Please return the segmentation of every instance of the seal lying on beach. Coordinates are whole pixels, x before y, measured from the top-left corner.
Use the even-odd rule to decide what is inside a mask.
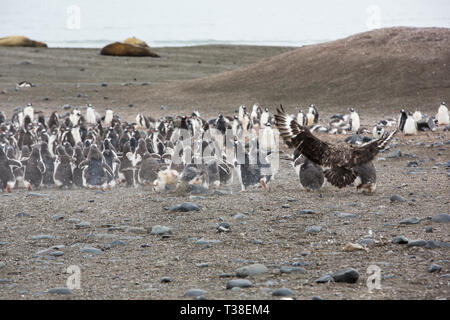
[[[100,54],[103,55],[124,56],[141,57],[147,56],[152,57],[159,57],[159,55],[150,50],[149,47],[144,47],[127,43],[116,42],[106,46],[101,50]]]
[[[12,36],[1,38],[0,39],[0,46],[21,47],[47,47],[47,44],[40,42],[32,40],[24,36],[19,36],[15,35],[17,36]]]

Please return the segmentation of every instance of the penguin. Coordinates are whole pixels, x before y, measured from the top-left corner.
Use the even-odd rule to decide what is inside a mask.
[[[118,174],[118,169],[120,165],[120,161],[119,158],[115,152],[109,140],[110,139],[105,139],[103,143],[103,151],[102,153],[105,160],[111,169],[113,173],[111,177],[108,173],[108,186],[111,188],[115,186],[116,184],[116,178]]]
[[[136,174],[138,169],[138,165],[142,159],[140,155],[132,152],[131,147],[129,141],[124,145],[122,153],[124,153],[120,159],[119,179],[122,181],[126,181],[126,185],[129,186],[136,187]]]
[[[12,168],[21,168],[22,164],[18,161],[13,159],[8,158],[0,144],[0,188],[4,191],[9,192],[10,194],[16,183],[16,179],[14,174]]]
[[[355,108],[351,108],[349,109],[350,113],[349,121],[350,123],[350,130],[354,132],[358,131],[358,130],[360,127],[360,118],[358,114],[354,109]]]
[[[238,119],[242,124],[244,116],[244,115],[246,112],[246,107],[245,105],[241,105],[238,110]]]
[[[312,126],[313,124],[317,124],[319,119],[319,114],[317,109],[315,105],[313,104],[311,104],[309,108],[309,110],[306,117],[307,126]]]
[[[252,110],[251,114],[250,115],[250,119],[253,127],[254,126],[258,126],[260,122],[261,114],[262,114],[261,107],[260,108],[259,104],[254,104]]]
[[[436,116],[437,121],[439,126],[444,126],[449,125],[450,121],[449,120],[449,112],[445,102],[441,102],[438,112]]]
[[[1,125],[6,122],[6,117],[4,113],[5,112],[0,111],[0,125]]]
[[[55,111],[53,112],[52,112],[47,123],[48,128],[52,130],[55,129],[59,128],[60,124],[59,123],[59,116],[57,112]]]
[[[239,120],[237,115],[235,115],[231,125],[232,131],[233,136],[239,136],[242,131],[242,126]]]
[[[72,157],[68,155],[64,147],[60,145],[56,148],[57,158],[55,164],[55,169],[53,178],[56,186],[60,188],[65,188],[63,187],[71,188],[73,184],[73,166]]]
[[[32,123],[34,120],[34,110],[32,104],[33,103],[28,103],[26,107],[25,107],[23,111],[24,119],[27,115]]]
[[[153,183],[153,190],[156,192],[163,192],[167,191],[174,190],[178,184],[180,177],[180,175],[176,170],[166,169],[165,170],[159,171],[157,177],[157,178]]]
[[[33,145],[30,157],[26,160],[26,164],[24,172],[24,176],[23,180],[25,188],[29,191],[39,188],[42,182],[43,178],[43,174],[45,173],[46,169],[41,156],[40,149],[40,145]]]
[[[238,178],[241,186],[240,192],[246,191],[246,189],[250,187],[254,187],[260,184],[266,191],[267,189],[263,175],[261,173],[261,168],[258,161],[255,157],[257,157],[257,152],[255,155],[255,150],[253,146],[252,152],[248,153],[243,147],[241,143],[236,138],[234,141],[234,165],[236,172]]]
[[[376,189],[376,170],[371,160],[361,165],[357,166],[353,169],[356,175],[355,184],[358,191],[361,191],[366,194],[373,194]]]
[[[304,126],[306,125],[306,117],[303,110],[301,110],[297,113],[296,120],[299,125]]]
[[[97,122],[95,109],[93,108],[91,104],[89,104],[87,105],[86,114],[86,120],[89,125],[95,125]]]
[[[13,168],[13,173],[16,179],[16,186],[21,182],[23,182],[24,172],[25,172],[25,168],[27,161],[31,154],[31,152],[30,148],[26,145],[24,145],[21,150],[20,155],[19,159],[18,157],[19,162],[21,162],[22,166]]]
[[[406,121],[408,117],[406,111],[403,109],[400,110],[400,115],[398,121],[398,125],[399,131],[404,132],[404,128]]]
[[[49,150],[48,145],[46,142],[41,142],[41,154],[42,160],[46,168],[43,178],[43,179],[42,183],[47,186],[50,186],[54,184],[54,177],[53,177],[55,169],[55,157],[51,154]]]
[[[270,123],[270,119],[271,119],[270,113],[268,108],[265,108],[261,115],[260,120],[260,128],[264,128],[264,126],[268,123]]]
[[[405,135],[416,135],[417,133],[417,124],[411,112],[410,111],[404,125],[404,131]]]
[[[322,167],[318,165],[306,158],[302,155],[298,155],[293,163],[294,168],[299,178],[301,187],[308,191],[314,191],[319,190],[323,186],[324,182],[324,176]]]
[[[114,114],[112,109],[110,108],[106,108],[106,110],[104,120],[104,125],[107,127],[111,126],[111,122],[112,124]]]
[[[80,188],[83,187],[83,171],[79,166],[85,159],[82,149],[79,145],[74,148],[73,167],[73,183],[75,186]]]
[[[77,109],[79,108],[75,108],[70,114],[69,117],[71,124],[74,126],[78,125],[81,117],[81,112]]]
[[[208,189],[209,187],[208,178],[208,174],[203,165],[199,165],[191,163],[185,167],[183,172],[180,177],[179,181],[177,185],[177,191],[185,191],[189,192],[197,188],[201,188]]]
[[[417,110],[413,113],[413,117],[416,122],[417,122],[421,121],[423,117],[421,112]]]
[[[78,167],[83,170],[83,186],[90,188],[99,188],[104,191],[107,186],[107,172],[113,177],[113,173],[111,169],[107,164],[102,154],[99,150],[96,144],[92,144],[89,149],[89,153],[87,159],[80,163]]]
[[[372,131],[373,139],[379,139],[383,136],[385,131],[383,127],[379,125],[375,125]]]

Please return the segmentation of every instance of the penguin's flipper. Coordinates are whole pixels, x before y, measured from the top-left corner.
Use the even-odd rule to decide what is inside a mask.
[[[110,177],[114,177],[114,174],[110,166],[105,162],[103,162],[102,165],[102,167],[112,176]]]
[[[43,162],[38,162],[37,167],[42,174],[45,173],[46,169],[46,167]]]
[[[89,165],[89,160],[87,159],[83,161],[78,165],[79,170],[80,169],[84,169],[83,168]]]
[[[22,167],[22,163],[19,161],[12,159],[8,159],[8,164],[9,166],[21,168]]]

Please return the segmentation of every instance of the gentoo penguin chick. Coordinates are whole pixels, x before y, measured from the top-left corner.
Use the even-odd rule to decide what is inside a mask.
[[[422,120],[422,116],[423,117],[421,112],[417,110],[413,113],[413,117],[416,122],[418,122]]]
[[[238,110],[238,120],[242,123],[244,116],[244,115],[246,112],[246,107],[245,105],[241,105]]]
[[[265,108],[261,115],[260,120],[260,128],[264,128],[264,126],[268,123],[270,123],[270,116],[269,109],[267,108]]]
[[[113,110],[110,108],[106,108],[106,111],[104,119],[104,123],[105,127],[110,127],[113,119]]]
[[[73,166],[74,164],[73,173],[73,183],[74,183],[76,187],[83,187],[83,169],[79,168],[79,166],[85,159],[84,154],[83,156],[83,151],[80,146],[76,146],[74,149],[74,159]]]
[[[136,176],[138,169],[138,165],[142,159],[140,155],[132,152],[131,147],[129,142],[126,142],[123,148],[123,154],[120,160],[119,178],[123,181],[125,179],[127,186],[131,186],[136,187]]]
[[[86,120],[89,125],[94,125],[97,123],[96,118],[96,114],[95,109],[91,106],[93,105],[89,104],[87,105],[86,114]]]
[[[40,152],[40,146],[34,145],[32,149],[30,157],[27,159],[24,174],[24,180],[23,180],[25,188],[26,188],[30,191],[37,188],[41,185],[43,179],[43,175],[45,171],[45,166],[42,160]]]
[[[56,186],[61,188],[66,187],[70,188],[73,184],[73,171],[72,157],[69,156],[63,146],[59,145],[56,150],[57,158],[55,164],[55,169],[53,178]]]
[[[353,170],[357,176],[355,180],[355,184],[358,191],[362,191],[363,193],[372,194],[376,189],[376,170],[372,162],[370,161],[355,167]]]
[[[88,158],[82,162],[79,166],[83,171],[83,185],[89,188],[99,188],[104,191],[107,186],[107,172],[113,177],[113,173],[111,169],[107,164],[102,154],[99,150],[96,144],[92,144],[89,150]]]
[[[404,129],[405,136],[406,135],[416,135],[417,133],[417,124],[411,112],[410,112],[405,122]]]
[[[167,170],[159,171],[157,177],[158,177],[153,183],[153,190],[156,192],[162,192],[174,190],[176,187],[180,178],[180,175],[176,170],[166,169]]]
[[[31,103],[28,103],[26,107],[25,107],[23,111],[24,119],[27,115],[30,119],[32,123],[34,120],[34,110]]]
[[[113,147],[111,144],[109,139],[105,139],[103,143],[103,151],[102,153],[105,160],[111,169],[113,173],[111,177],[108,173],[108,186],[112,188],[116,185],[116,178],[121,161],[120,162],[119,158],[113,149]]]
[[[16,179],[11,168],[15,167],[19,168],[23,166],[20,162],[13,159],[9,159],[5,153],[1,145],[0,146],[0,188],[4,191],[6,190],[9,194],[14,187],[16,183]]]
[[[351,131],[355,131],[354,132],[358,131],[358,130],[360,126],[360,118],[358,114],[354,109],[355,108],[350,108],[349,111],[350,111],[350,115],[349,119],[350,123]]]
[[[324,176],[322,167],[318,165],[306,158],[301,155],[295,159],[293,165],[296,172],[299,177],[300,183],[303,188],[308,191],[314,191],[319,189],[323,186],[324,182]]]
[[[306,117],[303,110],[300,110],[297,115],[296,120],[298,124],[302,126],[306,125]]]
[[[49,150],[48,145],[46,142],[42,142],[40,147],[41,149],[41,154],[42,160],[46,168],[43,178],[43,184],[47,186],[50,186],[54,184],[54,178],[53,178],[55,167],[55,157],[53,157]]]
[[[438,112],[436,116],[437,122],[438,120],[438,125],[449,125],[450,121],[449,120],[449,112],[445,102],[442,102],[438,110]]]
[[[380,139],[383,135],[385,131],[383,127],[379,125],[375,125],[377,126],[374,126],[372,133],[374,139]]]

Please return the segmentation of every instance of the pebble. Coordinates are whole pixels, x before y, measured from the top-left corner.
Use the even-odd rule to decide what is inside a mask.
[[[251,264],[253,265],[246,266],[239,268],[235,271],[237,276],[243,278],[250,276],[255,276],[263,273],[267,273],[268,269],[265,265],[261,264]]]
[[[281,207],[285,209],[290,208],[290,205],[288,204],[283,204]]]
[[[148,231],[144,228],[140,227],[129,227],[124,230],[128,233],[142,234],[146,234],[147,232]]]
[[[4,268],[6,265],[4,262],[0,262],[0,269]]]
[[[322,297],[318,296],[314,296],[313,295],[312,300],[324,300]]]
[[[315,211],[310,209],[304,209],[300,211],[300,214],[315,214]]]
[[[157,226],[153,226],[152,229],[151,234],[156,235],[160,235],[170,233],[172,229],[169,227],[164,226],[160,225],[155,225]]]
[[[286,288],[279,288],[281,289],[274,290],[272,293],[273,296],[279,296],[283,297],[288,296],[294,296],[294,294],[290,289]]]
[[[450,247],[450,243],[435,241],[436,240],[431,240],[426,242],[425,248],[429,249],[438,248],[446,247]]]
[[[340,212],[336,212],[335,211],[334,216],[341,218],[355,218],[356,216],[355,214],[349,213]]]
[[[300,267],[295,267],[284,266],[280,267],[280,273],[306,273],[305,269],[304,269]]]
[[[253,242],[255,244],[259,245],[263,244],[263,241],[258,239],[254,239]]]
[[[230,224],[226,222],[223,222],[219,224],[216,228],[217,231],[220,232],[230,232]]]
[[[398,195],[394,194],[395,195],[391,195],[390,198],[391,203],[394,202],[404,202],[408,201],[404,198]]]
[[[428,243],[424,240],[418,239],[420,240],[416,240],[410,241],[408,243],[408,247],[424,246]]]
[[[170,277],[162,277],[160,280],[161,283],[168,283],[172,281]]]
[[[222,273],[218,276],[221,278],[226,278],[231,277],[234,275],[230,273]]]
[[[102,253],[102,251],[100,249],[88,246],[86,246],[80,249],[80,251],[84,253],[88,253],[97,255],[101,255]]]
[[[64,287],[58,287],[56,288],[52,288],[48,290],[48,293],[52,294],[56,294],[69,295],[73,294],[72,290],[68,288]]]
[[[348,268],[335,272],[332,276],[335,282],[337,282],[356,283],[359,278],[359,274],[357,270],[353,268]]]
[[[397,236],[392,239],[392,243],[397,244],[408,244],[409,240],[404,236],[402,235],[398,236]]]
[[[81,220],[76,218],[70,218],[66,221],[69,223],[73,223],[77,224],[75,223],[80,223]]]
[[[252,286],[252,284],[249,280],[243,279],[237,279],[233,280],[229,280],[226,285],[226,289],[231,289],[236,287],[241,288],[247,288]]]
[[[307,228],[306,227],[306,232],[309,233],[318,233],[322,230],[322,226],[312,226]]]
[[[193,288],[195,289],[190,289],[185,292],[184,295],[186,297],[196,297],[200,296],[205,295],[207,291],[201,290],[202,289],[197,289]]]
[[[103,87],[107,87],[108,85],[108,83],[106,82],[104,82],[100,85]]]
[[[57,250],[52,252],[51,251],[50,256],[56,257],[64,255],[64,252]]]
[[[53,215],[51,218],[52,220],[57,221],[64,219],[64,216],[62,215]]]
[[[177,205],[175,205],[169,208],[169,211],[174,212],[183,212],[196,211],[200,211],[201,208],[202,207],[194,203],[188,202],[184,202],[184,203]]]
[[[368,246],[376,242],[375,241],[375,240],[371,238],[367,238],[360,240],[358,243],[364,246]]]
[[[50,235],[48,235],[42,234],[44,235],[40,235],[32,236],[33,241],[34,240],[38,240],[49,239],[54,239],[54,236]]]
[[[436,272],[440,272],[442,269],[442,267],[436,264],[431,264],[431,265],[428,270],[431,273]]]
[[[78,229],[82,229],[89,228],[91,227],[91,223],[87,221],[83,221],[79,223],[74,226]]]
[[[120,246],[126,246],[128,243],[124,241],[118,240],[113,240],[113,241],[109,243],[106,247],[108,249]]]
[[[409,225],[421,223],[419,222],[422,220],[417,217],[409,217],[411,218],[407,218],[400,221],[399,224],[402,224]]]
[[[400,158],[402,155],[402,154],[401,150],[397,150],[387,155],[386,157],[390,159]]]
[[[316,283],[324,283],[333,282],[334,280],[333,276],[331,275],[333,274],[329,274],[325,275],[315,280]]]
[[[30,217],[31,215],[23,211],[22,211],[18,213],[17,212],[16,217]]]
[[[439,214],[438,214],[432,218],[432,221],[438,223],[450,223],[450,214],[441,213]]]
[[[237,220],[245,218],[245,215],[240,213],[238,214],[237,214],[232,218],[236,220]]]
[[[428,226],[425,230],[426,233],[433,233],[433,228],[430,226]]]

